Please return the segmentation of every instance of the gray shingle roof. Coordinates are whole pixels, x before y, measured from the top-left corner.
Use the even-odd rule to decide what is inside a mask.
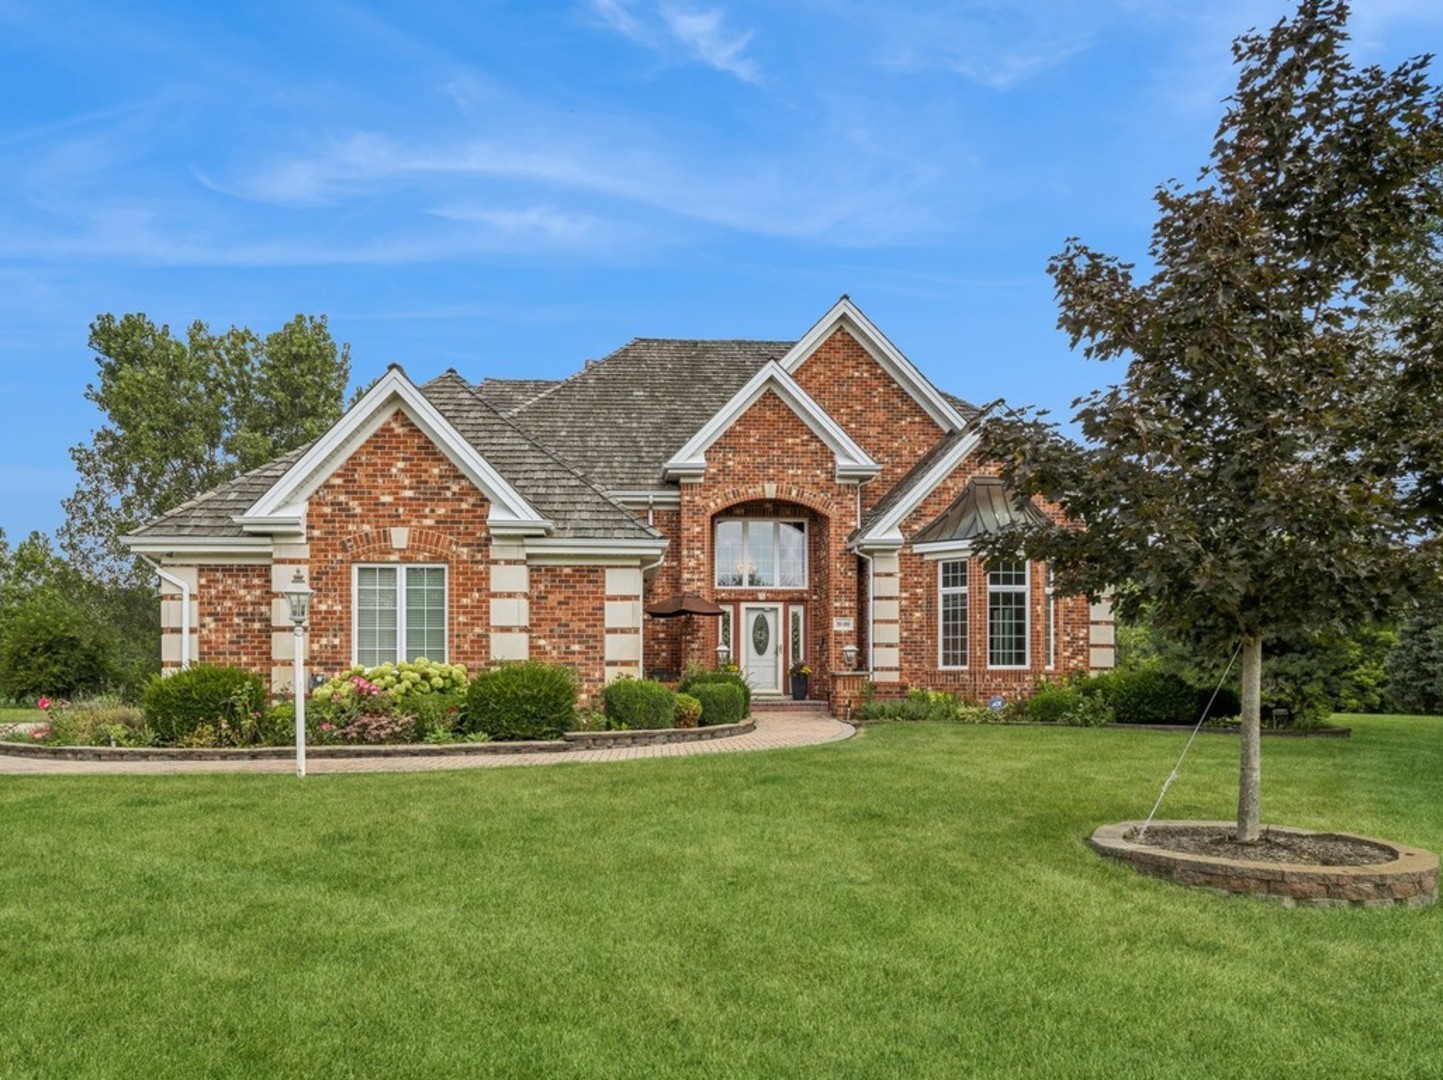
[[[249,509],[310,447],[308,443],[256,469],[240,475],[212,490],[185,502],[134,530],[130,535],[141,536],[237,537],[246,535],[231,518]]]
[[[579,538],[654,539],[659,535],[631,512],[621,507],[478,395],[468,382],[450,371],[419,389],[473,447],[537,510],[556,525],[556,536]]]
[[[564,380],[486,379],[475,387],[451,371],[420,388],[460,433],[540,512],[554,522],[561,537],[655,538],[655,532],[603,493],[612,490],[666,490],[661,468],[767,361],[780,359],[795,343],[786,341],[663,339],[639,338]],[[305,446],[186,503],[136,530],[135,536],[245,536],[231,519],[249,508],[306,450]],[[863,522],[863,532],[912,490],[960,435],[948,435],[886,494]],[[979,410],[958,397],[942,394],[968,420]]]
[[[767,361],[779,359],[791,348],[792,342],[721,340],[635,339],[598,363],[589,366],[514,412],[512,418],[606,490],[637,490],[663,487],[662,467]]]
[[[558,385],[561,380],[513,379],[500,379],[488,377],[474,388],[480,397],[505,415],[525,405],[544,392]]]
[[[1049,520],[1044,512],[1030,501],[1022,503],[999,477],[975,477],[948,507],[913,538],[916,544],[950,541],[964,541],[995,532],[1006,526],[1026,521],[1045,523]]]

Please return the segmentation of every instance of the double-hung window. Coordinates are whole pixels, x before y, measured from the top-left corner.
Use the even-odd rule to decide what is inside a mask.
[[[354,566],[353,634],[355,662],[366,667],[412,660],[422,657],[443,662],[447,661],[447,571],[445,566],[419,565]]]
[[[806,527],[803,521],[763,519],[721,519],[715,525],[715,585],[724,588],[804,588],[807,584],[807,548]]]
[[[939,614],[940,668],[966,668],[968,661],[968,559],[956,559],[939,562]]]
[[[997,668],[1019,668],[1028,666],[1028,601],[1027,564],[1022,561],[1003,561],[988,566],[988,665]]]

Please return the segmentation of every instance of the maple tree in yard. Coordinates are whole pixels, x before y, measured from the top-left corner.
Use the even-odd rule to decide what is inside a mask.
[[[1090,359],[1128,361],[1124,380],[1074,402],[1083,443],[1062,439],[1045,415],[995,408],[984,429],[989,449],[1018,493],[1052,499],[1085,529],[1020,526],[990,537],[983,554],[999,558],[1019,551],[1053,564],[1060,586],[1097,595],[1116,584],[1118,613],[1133,616],[1146,604],[1163,630],[1227,655],[1241,642],[1243,715],[1237,837],[1251,843],[1260,832],[1260,685],[1264,642],[1279,635],[1342,630],[1379,615],[1436,582],[1433,541],[1443,510],[1443,312],[1432,305],[1390,305],[1401,279],[1439,281],[1436,247],[1421,245],[1442,210],[1443,111],[1424,56],[1391,69],[1355,65],[1347,54],[1347,6],[1336,0],[1305,0],[1291,18],[1233,43],[1239,79],[1196,187],[1168,183],[1157,190],[1149,276],[1074,239],[1049,264],[1060,306],[1059,325]]]

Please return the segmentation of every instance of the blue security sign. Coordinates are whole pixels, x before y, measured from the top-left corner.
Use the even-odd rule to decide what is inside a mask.
[[[1000,695],[994,695],[989,699],[988,704],[989,708],[995,712],[1000,712],[1005,706],[1005,699]]]

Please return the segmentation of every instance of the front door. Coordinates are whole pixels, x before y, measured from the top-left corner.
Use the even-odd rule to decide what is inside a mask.
[[[779,625],[780,608],[776,606],[744,605],[741,633],[744,660],[743,669],[750,686],[758,693],[777,693],[781,692]]]

